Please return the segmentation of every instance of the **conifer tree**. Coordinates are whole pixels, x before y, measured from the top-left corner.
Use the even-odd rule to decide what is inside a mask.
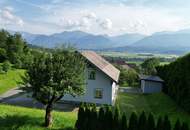
[[[129,125],[128,129],[131,130],[138,130],[138,126],[137,128],[138,124],[138,120],[137,115],[133,112],[130,117],[129,121]]]
[[[161,115],[158,119],[157,123],[156,130],[163,130],[163,121]]]
[[[90,128],[91,126],[90,130],[96,130],[97,128],[97,113],[96,106],[94,103],[92,106],[91,113],[90,121],[91,119],[90,124]]]
[[[127,130],[127,120],[126,115],[127,114],[123,113],[120,125],[120,130]]]
[[[181,130],[189,130],[188,124],[187,123],[183,123],[181,127]]]
[[[82,103],[79,108],[78,114],[78,118],[76,122],[75,126],[77,129],[78,130],[83,130],[83,128],[84,124],[83,126],[84,120],[84,116],[83,118],[84,114],[84,106]]]
[[[98,114],[98,130],[104,130],[104,125],[105,127],[104,121],[105,123],[105,116],[104,109],[105,108],[101,107]]]
[[[164,120],[163,127],[164,125],[163,130],[171,130],[171,126],[170,119],[169,121],[167,114],[164,118]]]
[[[155,124],[154,117],[151,112],[148,117],[147,124],[147,130],[155,130]]]
[[[181,130],[181,125],[179,119],[178,119],[175,124],[174,129],[175,130]]]
[[[119,123],[120,119],[119,121],[120,117],[120,114],[118,106],[115,107],[115,108],[113,120],[113,128],[114,130],[118,130],[120,124]]]
[[[143,111],[140,116],[139,118],[138,125],[138,130],[147,130],[146,127],[147,121],[146,116],[144,111]]]

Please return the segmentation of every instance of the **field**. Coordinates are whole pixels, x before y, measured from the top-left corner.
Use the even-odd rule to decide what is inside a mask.
[[[44,118],[44,110],[35,109],[20,107],[11,106],[7,105],[0,105],[0,130],[16,130],[45,130],[44,126],[43,128]],[[77,114],[73,112],[53,112],[54,123],[51,129],[54,130],[72,130],[71,127],[73,127],[76,119],[76,116]]]
[[[134,63],[138,65],[142,63],[145,59],[152,58],[159,58],[161,62],[161,65],[170,63],[170,62],[175,60],[178,56],[179,57],[178,55],[160,54],[144,53],[135,54],[137,53],[118,52],[99,52],[99,54],[105,57],[117,59],[122,59],[126,61],[128,63]]]
[[[11,89],[17,86],[19,82],[20,82],[22,81],[21,76],[25,74],[23,73],[26,71],[19,69],[21,70],[17,69],[13,69],[11,70],[10,70],[6,73],[4,73],[0,74],[0,94],[1,94],[9,90],[10,89]]]
[[[174,125],[175,121],[179,118],[181,121],[190,122],[190,115],[177,106],[174,101],[171,100],[170,97],[169,97],[163,93],[153,94],[144,95],[142,94],[128,94],[120,93],[118,97],[116,102],[122,112],[124,112],[128,115],[130,115],[133,111],[137,113],[139,113],[143,111],[143,110],[146,112],[152,112],[156,117],[163,116],[167,114],[171,120],[172,121],[172,125]]]

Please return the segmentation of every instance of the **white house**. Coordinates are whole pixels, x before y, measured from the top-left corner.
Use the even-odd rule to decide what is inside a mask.
[[[164,82],[161,78],[157,76],[153,76],[141,75],[140,77],[141,85],[141,89],[143,93],[157,93],[162,91],[163,83]]]
[[[118,87],[118,83],[120,71],[99,55],[92,51],[84,51],[80,53],[85,57],[88,64],[86,74],[86,80],[87,84],[86,85],[85,94],[82,96],[78,97],[74,97],[70,95],[65,95],[62,100],[69,101],[85,102],[101,104],[106,104],[113,105],[115,101]]]

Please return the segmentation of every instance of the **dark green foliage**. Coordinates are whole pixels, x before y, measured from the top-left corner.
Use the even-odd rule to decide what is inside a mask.
[[[77,118],[78,116],[75,126],[78,130],[84,130],[82,129],[86,126],[83,126],[84,118],[85,114],[84,116],[85,107],[84,109],[84,104],[81,104],[79,108],[78,114]]]
[[[4,48],[0,48],[0,62],[2,62],[6,60],[7,58],[6,54],[6,50]]]
[[[2,69],[4,72],[8,72],[8,71],[11,67],[11,65],[9,61],[4,61],[2,65]]]
[[[187,123],[183,123],[181,127],[181,130],[189,130],[188,124]]]
[[[181,130],[181,125],[179,120],[179,118],[176,122],[173,130]]]
[[[27,47],[27,43],[25,41],[21,36],[20,34],[16,33],[12,35],[6,31],[4,30],[0,30],[0,62],[2,62],[6,60],[10,61],[13,65],[14,64],[16,65],[13,67],[20,68],[26,68],[27,65],[32,63],[33,57],[32,55],[35,54],[30,51],[32,50]]]
[[[120,126],[121,124],[120,129],[121,130],[127,130],[127,120],[125,112],[122,116],[121,122]]]
[[[26,78],[24,78],[24,79],[26,86],[23,90],[29,90],[32,92],[32,96],[37,100],[45,105],[46,105],[46,126],[50,125],[52,121],[51,116],[51,112],[53,108],[53,105],[62,98],[65,94],[69,94],[74,96],[81,95],[82,95],[84,91],[85,79],[85,70],[84,72],[85,67],[85,63],[83,58],[77,53],[72,50],[65,48],[66,49],[59,50],[55,50],[51,53],[43,53],[39,56],[35,57],[33,62],[28,69],[26,74]]]
[[[155,130],[155,125],[154,116],[150,113],[148,117],[147,124],[147,129],[150,130]]]
[[[163,127],[164,125],[163,130],[171,130],[171,124],[169,118],[168,120],[168,116],[165,116],[164,118]]]
[[[128,123],[127,120],[125,113],[122,114],[122,116],[119,116],[119,110],[117,107],[112,109],[108,106],[102,107],[100,108],[98,114],[96,108],[96,107],[97,106],[88,104],[83,107],[80,106],[78,114],[78,118],[76,122],[76,126],[77,130],[172,130],[171,127],[170,121],[167,116],[165,116],[163,121],[161,117],[160,116],[156,123],[155,121],[156,121],[152,113],[149,113],[148,118],[146,118],[146,116],[145,112],[142,112],[139,117],[133,112],[130,117]],[[188,127],[189,126],[185,123],[184,122],[181,126],[179,120],[177,120],[173,130],[189,130]],[[113,122],[115,121],[119,121],[117,123]],[[113,114],[112,112],[113,110]]]
[[[146,116],[144,111],[143,111],[140,116],[139,118],[138,125],[138,130],[147,130],[146,125],[147,127],[147,121]]]
[[[138,74],[135,70],[130,68],[128,69],[126,69],[121,66],[117,66],[117,68],[120,70],[121,74],[120,72],[119,84],[120,86],[124,87],[131,86],[129,87],[138,86],[139,79]]]
[[[159,59],[155,58],[151,58],[146,60],[141,64],[142,69],[142,73],[148,75],[155,75],[157,73],[156,70],[156,65],[157,67],[160,63]]]
[[[162,121],[162,117],[159,117],[157,122],[156,129],[157,130],[163,130],[164,124],[163,119]]]
[[[182,107],[187,111],[190,112],[190,68],[190,54],[187,55],[177,59],[176,61],[169,64],[170,65],[161,66],[157,67],[158,74],[165,82],[164,92],[168,94],[170,96]]]
[[[102,107],[101,107],[98,114],[98,122],[97,126],[99,130],[104,130],[104,126],[105,118],[104,108]]]
[[[131,116],[129,120],[129,125],[128,129],[131,130],[138,130],[138,121],[136,113],[133,112],[131,115]]]
[[[113,128],[113,114],[111,109],[108,105],[106,108],[105,117],[105,130],[112,130]]]
[[[120,114],[118,106],[115,107],[115,108],[113,120],[113,130],[117,130],[119,125],[120,125]]]

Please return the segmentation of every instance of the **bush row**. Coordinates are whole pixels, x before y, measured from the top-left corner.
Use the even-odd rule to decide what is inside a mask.
[[[176,61],[171,63],[168,65],[161,66],[157,67],[157,71],[159,76],[165,81],[164,92],[174,99],[177,103],[180,106],[190,113],[190,54],[187,55],[177,59]]]
[[[79,107],[78,118],[75,125],[75,126],[77,130],[189,130],[188,128],[188,124],[186,123],[181,123],[178,119],[173,129],[171,125],[170,121],[166,115],[164,118],[161,117],[156,121],[154,117],[151,113],[147,115],[143,112],[138,116],[133,112],[130,117],[128,121],[125,113],[121,115],[119,110],[118,107],[113,108],[113,107],[106,106],[102,107],[98,110],[97,111],[96,105],[87,105],[83,104]]]

